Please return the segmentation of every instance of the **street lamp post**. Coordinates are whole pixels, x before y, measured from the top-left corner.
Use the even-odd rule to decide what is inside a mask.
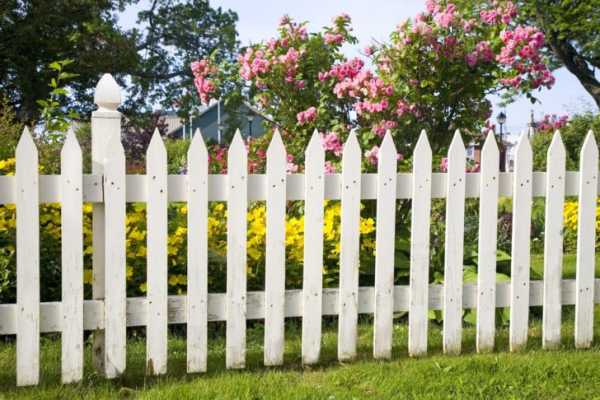
[[[252,123],[254,119],[254,115],[250,109],[247,114],[248,128],[248,136],[249,138],[252,137]]]
[[[499,135],[500,155],[500,171],[506,171],[506,147],[504,143],[504,137],[503,139],[504,134],[503,127],[506,122],[507,117],[505,113],[501,111],[497,116],[496,119],[499,125],[500,129]]]

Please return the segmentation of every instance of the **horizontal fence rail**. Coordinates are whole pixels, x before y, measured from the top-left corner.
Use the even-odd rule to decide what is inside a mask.
[[[558,131],[548,153],[548,172],[533,172],[532,151],[527,134],[522,136],[515,152],[515,172],[499,172],[499,152],[493,133],[489,133],[482,151],[481,173],[465,173],[465,146],[457,130],[448,153],[448,173],[432,173],[432,151],[424,131],[415,146],[411,173],[397,173],[397,153],[390,132],[384,137],[379,153],[377,173],[361,173],[362,153],[353,131],[344,146],[341,174],[325,174],[325,156],[319,132],[314,133],[306,150],[304,174],[286,174],[287,154],[279,133],[275,132],[267,153],[266,174],[248,174],[246,147],[238,131],[229,149],[227,174],[208,174],[208,151],[199,132],[189,145],[187,175],[167,175],[167,154],[159,132],[155,132],[146,155],[147,175],[125,175],[125,154],[120,137],[120,89],[111,76],[105,75],[96,88],[95,100],[99,107],[92,115],[92,175],[81,174],[82,154],[73,132],[68,133],[61,156],[61,175],[38,175],[38,153],[30,133],[26,129],[17,145],[16,176],[0,176],[0,204],[16,204],[17,304],[0,304],[0,335],[17,335],[17,385],[33,385],[39,382],[41,333],[60,332],[62,343],[62,382],[79,382],[83,375],[83,331],[94,331],[93,354],[94,366],[109,379],[120,376],[126,370],[127,327],[146,326],[146,374],[158,376],[167,372],[169,324],[187,324],[187,372],[207,371],[208,322],[226,321],[226,368],[245,368],[246,356],[246,320],[264,319],[264,365],[273,366],[284,364],[285,318],[302,318],[302,364],[316,364],[320,357],[323,316],[338,316],[338,360],[345,361],[357,357],[358,314],[374,314],[373,357],[386,360],[391,357],[394,312],[408,311],[408,353],[413,356],[427,354],[429,310],[443,311],[443,352],[458,355],[461,351],[463,309],[477,309],[477,352],[494,349],[496,308],[510,307],[509,345],[512,352],[522,349],[527,345],[530,306],[543,306],[543,347],[554,348],[560,341],[561,306],[575,305],[575,346],[585,348],[592,344],[595,304],[600,303],[600,280],[594,278],[598,184],[598,148],[591,131],[582,145],[579,172],[565,171],[565,149]],[[39,207],[43,203],[61,203],[62,302],[40,302]],[[147,297],[126,298],[126,205],[129,201],[147,203]],[[188,203],[187,295],[168,296],[168,202]],[[227,269],[225,293],[208,293],[208,206],[210,201],[227,201]],[[285,229],[286,201],[304,200],[304,241],[303,290],[285,290]],[[247,291],[247,210],[253,201],[266,201],[265,291]],[[339,288],[323,288],[323,212],[326,199],[341,201],[341,224]],[[376,200],[375,286],[359,287],[361,200]],[[411,199],[409,285],[394,285],[396,199]],[[444,281],[441,285],[429,283],[431,199],[446,199]],[[464,209],[467,198],[479,198],[478,283],[463,283]],[[578,196],[578,220],[576,280],[562,278],[562,212],[565,196]],[[512,197],[511,282],[496,282],[496,263],[498,198]],[[544,281],[530,280],[530,228],[533,197],[546,197]],[[93,204],[93,300],[83,300],[82,204]]]
[[[52,203],[61,202],[60,175],[40,175],[39,180],[39,203]],[[126,175],[126,202],[144,202],[148,201],[147,185],[148,177],[144,174]],[[187,184],[189,179],[187,175],[177,175],[169,174],[167,178],[168,202],[188,202]],[[103,203],[102,176],[97,175],[83,174],[83,202]],[[267,201],[267,174],[249,174],[247,185],[249,201]],[[227,175],[208,174],[208,201],[227,201]],[[286,200],[305,200],[305,174],[286,174]],[[16,200],[16,181],[14,176],[0,176],[0,204],[14,204]],[[361,178],[361,200],[377,200],[377,173],[362,173]],[[326,174],[324,178],[325,187],[324,200],[341,200],[341,174]],[[397,173],[396,199],[411,199],[412,173]],[[431,198],[442,199],[447,197],[447,174],[433,172],[432,177]],[[481,173],[466,173],[465,184],[465,198],[479,198]],[[546,197],[547,172],[532,172],[532,197]],[[578,196],[580,176],[578,171],[566,171],[565,176],[565,196]],[[500,172],[499,177],[499,197],[513,197],[513,172]]]

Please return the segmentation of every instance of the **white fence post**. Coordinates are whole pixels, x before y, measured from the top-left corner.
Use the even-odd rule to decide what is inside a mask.
[[[499,150],[494,136],[494,132],[490,131],[487,136],[482,151],[480,179],[478,261],[477,309],[476,343],[478,352],[492,351],[494,347],[496,304],[496,275],[497,227],[499,180]]]
[[[462,302],[463,272],[464,217],[465,195],[465,180],[466,156],[464,144],[459,131],[457,130],[450,145],[448,153],[448,161],[445,220],[445,249],[444,268],[443,347],[444,353],[459,354],[461,350],[462,326],[462,315],[463,311]]]
[[[286,196],[286,174],[287,158],[285,148],[278,130],[275,130],[271,142],[267,150],[266,173],[267,185],[266,214],[266,234],[265,301],[264,364],[270,366],[283,365],[284,345],[284,316],[285,294],[285,264]]]
[[[360,234],[361,180],[361,152],[355,132],[351,131],[344,146],[342,158],[341,216],[339,290],[338,343],[338,360],[352,360],[356,355],[357,337],[359,272],[360,254]]]
[[[16,345],[17,357],[17,386],[36,385],[39,381],[40,359],[40,273],[39,250],[39,194],[38,153],[30,132],[26,127],[16,147],[16,237],[17,259],[16,273],[17,277],[17,304],[16,325],[17,341]]]
[[[166,150],[158,129],[156,129],[148,146],[146,161],[146,172],[148,199],[147,204],[147,300],[146,357],[146,370],[149,375],[157,375],[166,373],[167,367],[168,327],[168,283],[167,250],[168,230],[167,207],[167,157]]]
[[[322,326],[322,293],[323,243],[324,195],[325,182],[324,169],[325,155],[320,135],[315,129],[305,152],[305,187],[304,254],[302,302],[303,306],[302,319],[302,363],[308,365],[318,362],[320,353]]]
[[[593,132],[590,130],[581,149],[578,215],[576,277],[575,329],[575,347],[580,348],[590,347],[593,339],[594,299],[595,253],[596,215],[598,176],[598,149]]]
[[[566,151],[561,138],[560,132],[556,131],[547,152],[546,195],[545,213],[544,256],[543,325],[543,348],[556,348],[560,345],[561,329],[561,288],[563,253],[563,217],[565,182]]]
[[[126,365],[126,243],[126,229],[125,225],[126,213],[126,192],[125,157],[120,135],[113,134],[106,147],[106,156],[104,166],[104,199],[106,220],[105,221],[105,259],[106,263],[105,276],[105,291],[104,308],[105,336],[104,373],[109,378],[116,378],[124,372]]]
[[[375,286],[374,332],[373,353],[375,358],[387,359],[391,358],[393,333],[395,245],[396,203],[397,153],[391,134],[388,130],[383,140],[378,155],[376,223]]]
[[[193,137],[187,154],[188,170],[187,184],[188,202],[188,232],[187,255],[188,259],[187,270],[187,307],[186,311],[187,319],[187,372],[204,372],[207,368],[207,363],[208,283],[208,153],[201,133],[198,129]]]
[[[513,218],[511,252],[511,291],[510,314],[509,341],[510,351],[519,351],[527,345],[528,330],[530,273],[530,235],[532,200],[532,152],[527,133],[523,133],[515,150],[515,170],[513,178]]]
[[[121,91],[119,86],[110,74],[104,74],[98,83],[95,90],[94,101],[98,109],[92,113],[91,123],[92,159],[92,175],[103,175],[106,147],[112,135],[121,135],[121,113],[116,110],[121,102]],[[97,300],[104,300],[105,288],[105,207],[104,203],[93,203],[92,231],[93,253],[92,258],[93,272],[92,297]],[[92,357],[93,363],[98,371],[104,371],[105,347],[104,330],[97,330],[94,334]]]
[[[78,382],[83,376],[84,349],[83,312],[83,211],[82,196],[83,192],[82,171],[82,154],[74,132],[71,127],[68,133],[61,154],[61,228],[62,278],[62,307],[63,321],[61,342],[62,352],[62,383]]]
[[[227,235],[227,313],[226,340],[226,367],[236,369],[245,367],[246,341],[246,308],[247,296],[246,289],[247,235],[247,210],[248,206],[247,197],[248,176],[247,167],[247,153],[244,142],[238,129],[231,143],[228,154],[227,178],[228,182]]]
[[[411,236],[410,249],[409,304],[408,351],[410,356],[418,356],[426,354],[427,350],[428,331],[429,291],[429,264],[431,193],[432,159],[432,152],[424,130],[420,135],[413,153],[412,194]]]

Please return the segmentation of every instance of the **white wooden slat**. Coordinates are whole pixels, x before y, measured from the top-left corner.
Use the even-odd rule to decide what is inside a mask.
[[[244,142],[238,129],[231,143],[228,153],[228,188],[227,243],[227,316],[226,339],[226,366],[233,369],[244,368],[245,364],[246,340],[246,265],[247,253],[246,246],[247,224],[247,154]]]
[[[595,248],[597,191],[598,179],[598,149],[593,132],[590,131],[584,141],[580,157],[580,178],[578,206],[577,250],[576,273],[576,283],[577,293],[575,309],[575,347],[580,348],[586,348],[591,346],[593,338],[594,300]]]
[[[105,289],[104,293],[105,310],[104,308],[105,330],[104,372],[107,378],[116,378],[124,372],[126,365],[126,244],[125,222],[126,214],[125,191],[125,156],[119,133],[114,133],[108,143],[104,165],[105,219]]]
[[[148,200],[147,205],[147,286],[148,308],[148,323],[146,331],[146,374],[155,375],[165,374],[167,370],[168,322],[167,315],[168,281],[168,265],[167,250],[168,228],[167,205],[167,156],[163,141],[158,130],[155,130],[148,147],[146,159]]]
[[[378,168],[378,191],[377,196],[375,276],[375,297],[373,353],[375,358],[382,359],[391,359],[392,349],[394,294],[395,231],[396,215],[396,199],[397,153],[391,134],[388,130],[379,149]]]
[[[457,130],[450,145],[448,153],[448,176],[446,208],[444,273],[443,348],[444,353],[451,354],[459,354],[461,350],[462,324],[462,303],[464,236],[465,179],[466,155],[464,144],[459,131]]]
[[[418,140],[413,155],[412,205],[411,224],[411,238],[409,284],[410,288],[409,297],[408,353],[412,356],[424,355],[427,351],[428,319],[429,257],[430,222],[431,200],[431,180],[432,152],[424,130]]]
[[[121,102],[121,89],[113,77],[109,74],[104,74],[97,84],[94,95],[94,102],[99,108],[91,114],[91,150],[92,172],[102,179],[104,172],[104,165],[108,143],[112,135],[120,135],[121,129],[121,114],[116,110]],[[105,279],[105,211],[105,205],[102,203],[93,205],[92,228],[92,269],[93,273],[92,290],[92,298],[100,300],[104,299]],[[92,361],[96,370],[102,374],[105,370],[105,336],[103,331],[94,332],[93,341]],[[102,192],[102,182],[100,181],[96,187]]]
[[[82,153],[73,130],[70,128],[61,152],[62,199],[61,210],[62,296],[62,307],[63,321],[61,342],[62,360],[62,383],[68,383],[80,381],[83,376],[84,348],[83,333],[83,224],[82,185]]]
[[[548,349],[559,347],[561,336],[561,290],[563,247],[563,216],[565,185],[566,152],[561,137],[560,132],[556,131],[547,153],[547,174],[545,214],[544,255],[543,341],[543,347]]]
[[[187,254],[188,258],[187,271],[187,306],[186,310],[187,320],[187,369],[188,373],[199,372],[205,372],[207,368],[208,305],[208,153],[201,132],[197,130],[191,142],[188,152],[188,212],[187,216],[188,234]]]
[[[476,344],[478,352],[485,352],[493,350],[495,337],[496,291],[496,258],[497,236],[498,197],[499,185],[499,151],[496,142],[494,132],[489,132],[482,149],[480,183],[481,190],[479,206],[478,262]]]
[[[285,148],[278,130],[276,130],[267,151],[266,171],[267,175],[266,226],[266,256],[265,285],[265,303],[264,364],[270,366],[282,365],[284,352],[284,311],[285,289],[285,257],[286,177],[287,157]]]
[[[525,348],[528,334],[530,267],[530,238],[532,195],[532,152],[527,133],[523,133],[515,150],[515,165],[513,197],[513,218],[511,252],[511,298],[509,340],[510,351],[518,351]]]
[[[39,189],[40,203],[60,202],[60,175],[41,175],[39,181]],[[147,202],[146,183],[146,175],[126,175],[127,202]],[[102,176],[83,174],[84,202],[98,203],[102,202]],[[188,202],[187,187],[187,175],[168,175],[169,202]],[[208,201],[227,201],[227,175],[209,174],[208,179]],[[261,174],[249,174],[248,179],[248,201],[264,201],[266,197],[266,176]],[[304,174],[287,174],[286,200],[305,200]],[[363,173],[361,177],[361,200],[376,200],[377,184],[377,173]],[[0,176],[0,204],[15,204],[15,176]],[[341,199],[341,174],[326,174],[325,179],[325,199],[336,200]],[[397,173],[397,199],[411,199],[411,191],[412,173]],[[446,195],[446,173],[432,173],[432,199],[443,199]],[[479,198],[481,173],[466,173],[466,198]],[[500,172],[499,177],[499,197],[512,197],[513,172]],[[533,172],[533,182],[532,193],[534,197],[546,197],[546,172]],[[579,171],[566,171],[565,196],[578,196]]]
[[[40,333],[62,332],[62,308],[60,302],[45,302],[40,304]],[[102,301],[94,300],[84,300],[84,331],[104,329],[104,305]],[[127,327],[147,326],[147,297],[129,297],[127,301]],[[187,300],[185,295],[171,295],[169,299],[169,324],[187,324]],[[208,322],[226,321],[226,293],[209,293],[208,298]],[[16,335],[16,320],[17,308],[16,304],[0,304],[0,335]],[[303,295],[301,289],[286,290],[285,299],[285,317],[295,318],[303,316]],[[264,292],[251,291],[247,295],[247,320],[259,320],[264,318]],[[322,316],[334,316],[339,313],[338,288],[327,288],[322,290]],[[375,309],[374,287],[360,287],[358,296],[359,314],[373,314]],[[409,310],[409,285],[394,286],[394,312],[405,312]],[[576,297],[576,279],[563,279],[561,285],[561,300],[563,305],[575,305]],[[429,310],[442,310],[443,302],[443,285],[431,284],[428,291]],[[496,282],[496,308],[510,307],[510,282]],[[529,306],[543,306],[543,280],[532,280],[530,284]],[[477,284],[465,284],[463,288],[463,308],[470,309],[477,307]],[[594,279],[594,304],[600,304],[600,279]]]
[[[304,249],[302,304],[302,362],[307,365],[318,362],[320,353],[322,325],[322,291],[323,243],[324,193],[325,183],[324,166],[325,156],[320,134],[315,129],[305,152],[305,188]]]
[[[16,148],[16,235],[17,261],[16,271],[17,281],[17,305],[16,326],[17,342],[16,346],[17,356],[17,386],[36,385],[39,381],[40,359],[40,304],[39,222],[38,181],[38,157],[37,150],[29,130],[25,128]]]
[[[356,355],[358,327],[358,297],[360,250],[360,206],[361,152],[355,132],[351,131],[344,146],[342,158],[342,189],[341,212],[340,257],[339,282],[340,294],[340,311],[338,321],[338,359],[341,361],[353,359]]]

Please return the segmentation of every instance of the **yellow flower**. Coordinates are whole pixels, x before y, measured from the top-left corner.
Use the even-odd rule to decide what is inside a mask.
[[[92,269],[84,269],[84,283],[87,284],[92,284],[93,282],[93,273]]]
[[[368,234],[374,231],[375,229],[375,223],[373,219],[374,218],[363,218],[362,220],[361,218],[360,229],[360,233],[363,234]]]

